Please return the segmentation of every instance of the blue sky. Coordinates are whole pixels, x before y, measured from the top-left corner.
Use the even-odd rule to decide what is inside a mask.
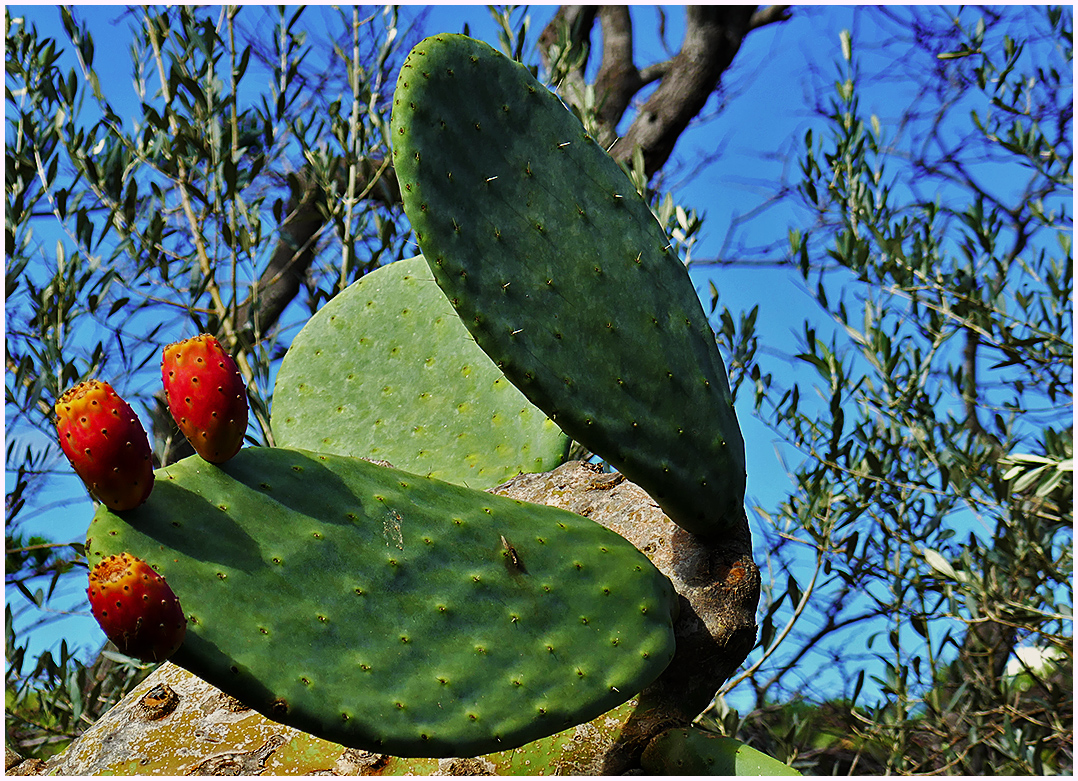
[[[704,231],[692,255],[698,260],[738,257],[739,253],[775,245],[800,218],[789,207],[774,208],[741,226],[738,219],[764,205],[780,181],[796,173],[796,155],[806,129],[814,123],[809,106],[813,88],[832,77],[839,52],[839,32],[853,28],[855,45],[870,52],[865,67],[880,67],[881,60],[871,61],[886,32],[869,25],[849,6],[797,8],[791,21],[754,31],[746,40],[732,68],[724,78],[724,87],[703,112],[709,119],[697,123],[684,135],[675,151],[682,173],[671,177],[678,202],[706,214]],[[690,271],[705,303],[710,282],[719,289],[721,303],[735,313],[759,306],[758,329],[761,342],[794,352],[794,337],[804,320],[821,316],[794,270],[767,266],[719,268],[701,264]],[[747,504],[772,508],[787,494],[790,483],[778,455],[792,453],[753,417],[747,396],[738,407],[746,445],[748,469]],[[37,529],[56,539],[81,540],[93,509],[76,477],[69,475],[51,483],[50,512],[42,513],[26,530]],[[91,25],[99,51],[97,64],[103,81],[128,84],[130,77],[126,43],[121,40],[127,21],[112,29],[118,7],[83,6],[76,12]],[[485,6],[410,6],[401,11],[403,23],[424,13],[423,33],[460,32],[466,21],[472,35],[497,46],[497,28]],[[104,639],[93,620],[86,614],[59,621],[34,635],[33,650],[53,646],[62,637],[92,653]],[[658,11],[642,7],[634,13],[638,64],[666,58],[656,31]],[[898,82],[889,90],[872,94],[873,105],[867,108],[885,120],[898,114],[911,98],[909,85]],[[64,39],[55,6],[15,7],[8,9],[36,22],[40,30]],[[670,7],[666,9],[668,44],[676,50],[683,30],[682,10]],[[555,8],[532,8],[529,41],[532,46]],[[323,7],[308,9],[303,23],[314,26],[338,18],[333,10]],[[79,578],[71,578],[70,603],[86,613]],[[721,149],[719,160],[697,171],[696,162]],[[846,682],[826,671],[821,674],[839,691]],[[102,55],[114,41],[118,52],[111,57]],[[745,700],[734,693],[730,703],[743,706]],[[787,384],[800,375],[791,367]]]

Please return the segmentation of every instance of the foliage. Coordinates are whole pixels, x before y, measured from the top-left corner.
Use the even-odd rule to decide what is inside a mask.
[[[742,718],[720,698],[700,723],[818,772],[1066,772],[1072,768],[1072,231],[1072,11],[1033,7],[1001,10],[863,9],[894,36],[884,65],[870,72],[855,33],[842,37],[838,72],[816,78],[833,87],[801,149],[799,180],[779,197],[800,202],[805,218],[789,232],[787,257],[820,310],[787,358],[756,335],[757,313],[711,308],[733,386],[783,442],[793,485],[781,506],[755,509],[756,560],[766,572],[760,643],[747,669],[723,690],[751,688],[756,707]],[[120,84],[101,78],[104,57],[75,11],[61,10],[67,40],[51,40],[6,14],[7,494],[6,583],[24,596],[49,621],[66,579],[84,568],[80,547],[25,531],[49,505],[62,458],[38,433],[51,431],[51,404],[66,387],[94,373],[128,380],[116,389],[153,421],[155,455],[161,464],[184,454],[153,391],[159,345],[197,329],[215,332],[238,355],[257,415],[249,440],[269,445],[268,408],[274,368],[299,323],[363,272],[412,252],[384,178],[387,81],[410,44],[392,12],[331,11],[339,39],[317,40],[302,29],[306,10],[141,8],[127,11],[139,111],[134,119],[118,116]],[[45,756],[75,735],[147,672],[105,656],[88,666],[62,648],[31,663],[10,611],[6,615],[8,735],[22,753]],[[695,213],[657,197],[655,209],[685,258],[701,224]],[[879,117],[867,108],[876,86],[914,85],[916,101],[899,117]],[[566,30],[551,55],[550,77],[582,71],[589,51]],[[527,60],[525,14],[497,10],[504,51]],[[602,105],[588,85],[567,84],[570,101],[587,125]],[[1062,659],[1039,666],[1021,662],[1026,647]],[[642,159],[627,163],[639,190],[647,183]],[[283,279],[301,292],[296,298],[278,295]],[[815,683],[847,680],[844,691]]]
[[[108,649],[88,665],[79,660],[64,641],[60,644],[58,660],[50,650],[31,660],[26,657],[26,647],[16,645],[9,607],[6,616],[6,657],[8,664],[5,694],[6,732],[8,745],[17,747],[20,754],[44,759],[59,752],[152,671],[153,666],[142,663]],[[31,661],[34,669],[26,669]]]
[[[757,356],[754,316],[720,312],[721,338],[734,358],[732,384],[752,392],[757,412],[786,444],[793,490],[776,510],[758,509],[771,582],[765,585],[760,645],[754,663],[725,687],[750,685],[758,707],[743,723],[718,703],[714,723],[755,733],[762,749],[826,772],[1065,773],[1071,763],[1072,454],[1072,147],[1070,91],[1072,17],[1069,9],[1037,9],[1024,16],[1021,37],[1009,37],[1003,16],[990,14],[971,24],[965,11],[952,20],[935,10],[901,20],[921,41],[910,67],[923,69],[917,103],[900,122],[884,122],[863,107],[873,94],[852,35],[844,31],[833,95],[804,139],[797,194],[809,216],[805,227],[790,230],[789,255],[823,317],[805,323],[789,371]],[[1020,693],[1005,667],[1019,645],[1059,650],[1066,662]],[[822,664],[850,683],[841,691],[823,691],[807,679]],[[912,117],[928,95],[939,101],[929,121]],[[786,703],[801,698],[819,713],[809,719]]]

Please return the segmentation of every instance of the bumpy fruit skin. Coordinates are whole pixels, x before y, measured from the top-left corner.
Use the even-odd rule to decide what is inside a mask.
[[[163,661],[172,655],[183,642],[186,632],[186,621],[178,599],[163,578],[144,561],[125,552],[104,558],[94,567],[89,576],[88,595],[93,615],[107,636],[124,654],[149,662]]]
[[[153,486],[152,453],[146,433],[132,409],[106,381],[88,380],[66,391],[55,405],[58,435],[63,451],[89,490],[112,511],[130,510],[142,504],[148,498]]]
[[[248,423],[248,403],[245,386],[234,360],[211,335],[205,334],[168,345],[163,352],[162,379],[170,411],[183,434],[202,458],[213,463],[223,463],[239,452]]]

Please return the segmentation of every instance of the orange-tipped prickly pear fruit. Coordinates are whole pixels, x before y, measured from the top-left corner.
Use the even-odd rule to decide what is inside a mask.
[[[61,446],[76,472],[93,494],[113,511],[129,510],[143,503],[150,494],[153,484],[152,453],[146,433],[131,407],[104,381],[90,380],[75,386],[64,393],[56,404],[57,429]]]

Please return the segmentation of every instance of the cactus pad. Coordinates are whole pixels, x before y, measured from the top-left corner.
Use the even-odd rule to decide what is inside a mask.
[[[513,748],[588,720],[625,701],[657,677],[673,656],[676,596],[668,580],[629,542],[590,520],[559,509],[519,502],[347,457],[278,448],[246,448],[220,468],[193,456],[158,471],[155,490],[145,505],[119,516],[101,507],[88,530],[87,557],[91,567],[106,555],[126,551],[145,560],[167,579],[183,605],[189,622],[187,638],[172,660],[276,721],[346,745],[399,756],[468,756]]]
[[[508,381],[476,344],[438,288],[422,256],[389,264],[363,277],[326,304],[297,335],[282,362],[276,382],[271,423],[279,446],[389,461],[398,468],[479,489],[493,487],[522,472],[550,471],[564,460],[570,440]]]
[[[705,732],[694,727],[668,730],[651,741],[642,756],[642,766],[646,773],[662,776],[686,775],[761,776],[801,776],[797,770],[733,738]]]
[[[744,448],[725,371],[709,324],[687,273],[650,210],[618,165],[590,138],[578,120],[522,66],[469,37],[446,34],[422,40],[406,58],[397,82],[392,119],[393,160],[409,219],[437,281],[476,340],[510,380],[569,435],[603,457],[647,491],[676,523],[699,535],[718,535],[733,527],[742,510],[745,479]]]

